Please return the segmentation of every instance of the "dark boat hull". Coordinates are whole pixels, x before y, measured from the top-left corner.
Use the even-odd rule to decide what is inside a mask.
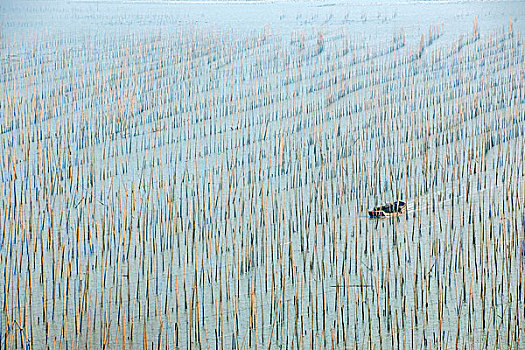
[[[407,203],[402,201],[396,201],[396,202],[385,204],[387,205],[380,206],[368,211],[369,216],[375,218],[381,218],[395,216],[405,214],[407,209]]]

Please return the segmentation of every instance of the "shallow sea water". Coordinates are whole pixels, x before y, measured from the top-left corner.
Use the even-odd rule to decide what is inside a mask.
[[[65,2],[34,1],[1,3],[0,72],[0,242],[0,348],[257,348],[523,348],[525,312],[523,251],[525,236],[525,98],[524,1],[395,2]],[[407,215],[385,220],[369,219],[367,209],[398,197],[409,202]],[[480,35],[473,34],[476,14]]]

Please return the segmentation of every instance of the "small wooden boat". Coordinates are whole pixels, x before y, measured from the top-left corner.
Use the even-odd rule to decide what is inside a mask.
[[[373,209],[368,211],[369,216],[372,217],[377,218],[394,216],[406,213],[407,209],[407,203],[399,200],[392,203],[388,203],[384,205],[376,207]]]

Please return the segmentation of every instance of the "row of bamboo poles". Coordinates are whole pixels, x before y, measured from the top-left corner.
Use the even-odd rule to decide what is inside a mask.
[[[316,31],[285,36],[266,30],[249,34],[183,29],[169,33],[147,33],[125,36],[50,38],[21,43],[0,53],[0,245],[0,348],[320,348],[520,348],[524,345],[525,143],[525,52],[523,38],[510,27],[481,36],[475,19],[473,31],[450,43],[440,41],[444,24],[433,26],[417,45],[406,44],[404,31],[393,33],[391,42],[373,44],[362,37],[353,37],[344,29]],[[366,217],[368,207],[397,198],[409,201],[408,215],[392,220],[371,220]]]

